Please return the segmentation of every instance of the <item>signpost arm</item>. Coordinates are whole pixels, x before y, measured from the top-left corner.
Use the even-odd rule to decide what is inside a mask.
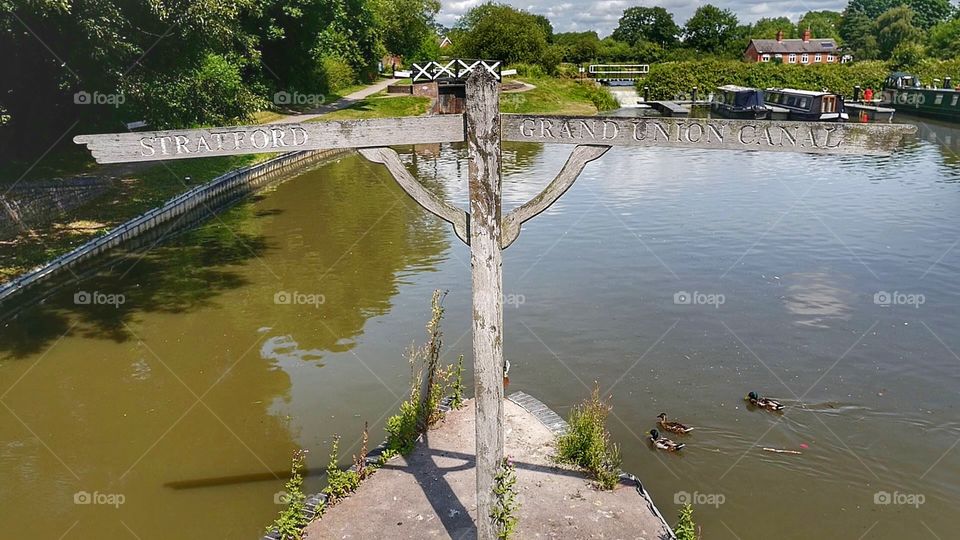
[[[477,531],[479,540],[494,540],[497,532],[496,525],[490,516],[495,502],[494,487],[496,473],[504,454],[503,399],[501,204],[501,148],[499,108],[499,80],[486,70],[474,70],[467,80],[465,124],[469,164],[470,226],[472,281],[472,319],[476,414]]]

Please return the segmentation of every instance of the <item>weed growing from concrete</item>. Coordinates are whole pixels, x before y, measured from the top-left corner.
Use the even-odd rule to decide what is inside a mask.
[[[444,311],[442,304],[446,291],[434,291],[432,302],[432,316],[426,327],[428,338],[427,343],[420,347],[411,347],[408,355],[411,368],[411,380],[410,397],[401,404],[400,412],[388,419],[386,428],[388,450],[396,454],[405,455],[412,451],[418,436],[442,418],[439,405],[446,392],[450,390],[451,380],[456,372],[453,366],[441,366],[439,360],[442,344],[442,333],[440,325]],[[462,400],[462,381],[460,390]]]
[[[696,525],[693,519],[693,510],[691,504],[687,503],[680,510],[677,524],[674,531],[678,540],[698,540],[702,537],[699,533],[699,529]]]
[[[595,385],[591,397],[575,407],[571,412],[568,420],[569,430],[558,438],[556,459],[560,462],[572,464],[582,467],[590,472],[599,488],[609,490],[614,488],[619,480],[621,457],[619,447],[610,441],[610,435],[605,425],[612,406],[600,399],[599,386]]]
[[[453,376],[451,407],[454,409],[458,409],[462,406],[464,398],[464,387],[462,378],[463,368],[463,355],[460,355],[456,366],[453,371]]]
[[[286,498],[286,506],[271,525],[267,527],[267,533],[277,529],[280,538],[286,540],[301,539],[302,529],[307,525],[307,520],[304,514],[306,497],[302,490],[303,482],[302,470],[303,470],[306,452],[298,449],[293,456],[291,466],[291,477],[285,484],[284,492],[277,494]],[[318,515],[323,509],[317,508]]]
[[[498,540],[507,540],[514,537],[518,520],[517,514],[521,505],[517,499],[518,495],[515,485],[517,481],[515,468],[513,462],[508,458],[504,458],[502,461],[495,477],[494,492],[496,498],[490,517],[494,520]]]
[[[351,493],[358,487],[362,479],[358,472],[350,469],[346,470],[341,470],[338,464],[340,435],[336,435],[333,439],[330,458],[327,468],[327,476],[328,486],[323,490],[329,497],[329,501],[331,504]]]

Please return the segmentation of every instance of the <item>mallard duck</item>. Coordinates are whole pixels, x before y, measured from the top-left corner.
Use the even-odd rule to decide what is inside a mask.
[[[755,392],[751,391],[746,398],[752,405],[772,411],[781,411],[784,407],[781,403],[771,398],[761,397]]]
[[[678,451],[685,447],[685,444],[675,442],[665,437],[661,437],[659,431],[653,428],[649,433],[650,434],[650,438],[656,448],[662,450],[673,452]]]
[[[695,429],[679,422],[671,421],[667,421],[667,417],[665,413],[661,413],[657,416],[658,424],[663,430],[679,434],[686,434]]]

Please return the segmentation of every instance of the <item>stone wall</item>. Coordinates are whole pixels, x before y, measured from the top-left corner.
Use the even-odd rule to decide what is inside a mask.
[[[0,239],[12,238],[25,229],[32,228],[52,220],[65,212],[83,205],[103,195],[113,184],[113,180],[93,177],[79,177],[70,179],[21,182],[15,185],[6,194],[0,194]]]

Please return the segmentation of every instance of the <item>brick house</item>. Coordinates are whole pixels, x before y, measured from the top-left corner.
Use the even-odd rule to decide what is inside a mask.
[[[836,42],[833,38],[818,39],[812,38],[810,29],[806,29],[801,39],[783,39],[783,31],[778,31],[776,39],[751,39],[744,53],[744,60],[755,62],[771,62],[779,60],[786,64],[804,64],[837,63],[842,61],[842,54],[839,50]]]

